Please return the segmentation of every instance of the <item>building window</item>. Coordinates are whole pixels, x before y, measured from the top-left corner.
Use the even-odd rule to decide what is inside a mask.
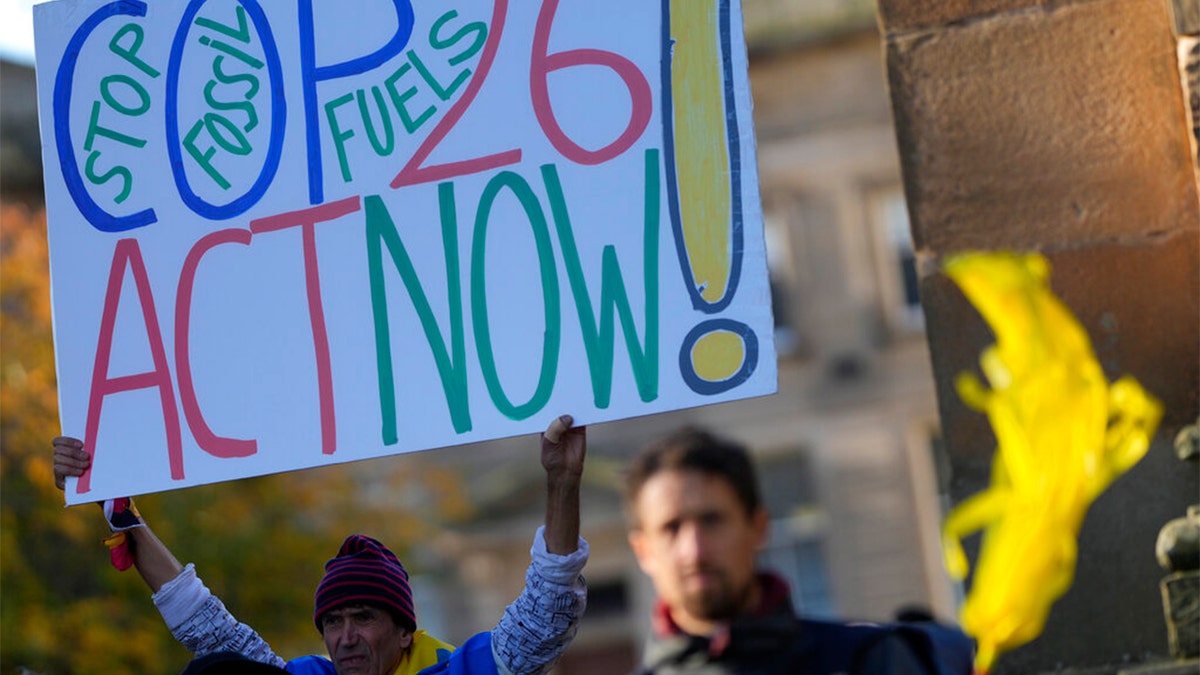
[[[588,585],[586,618],[591,622],[613,618],[619,618],[624,619],[630,613],[630,605],[627,586],[624,580],[618,579],[593,581]]]
[[[759,567],[775,572],[786,580],[792,592],[793,603],[797,612],[808,617],[833,617],[838,614],[833,598],[824,545],[827,518],[819,505],[811,454],[802,447],[768,458],[759,458],[760,470],[759,475],[764,505],[772,517],[768,542],[759,556]]]
[[[791,588],[793,604],[797,613],[809,618],[832,618],[838,615],[832,595],[826,560],[823,547],[824,517],[819,511],[813,511],[771,521],[771,534],[767,545],[760,555],[760,566],[781,575]]]
[[[902,189],[897,185],[873,191],[869,198],[870,216],[875,234],[875,264],[879,281],[879,292],[889,332],[895,337],[922,331],[924,327],[924,316],[919,297],[919,279],[907,208]]]
[[[781,356],[788,356],[797,353],[800,345],[794,322],[792,305],[794,301],[790,289],[794,283],[792,269],[793,256],[788,238],[786,218],[777,213],[769,212],[764,215],[764,236],[766,249],[774,326],[774,337],[777,353]]]

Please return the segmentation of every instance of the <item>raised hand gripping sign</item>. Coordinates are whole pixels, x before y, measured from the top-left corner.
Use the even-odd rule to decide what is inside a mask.
[[[330,0],[266,3],[255,0],[57,0],[34,7],[62,432],[84,438],[93,470],[67,489],[70,504],[535,432],[564,410],[589,423],[774,393],[777,377],[740,8],[736,0],[615,0],[603,3],[375,0],[348,5]]]

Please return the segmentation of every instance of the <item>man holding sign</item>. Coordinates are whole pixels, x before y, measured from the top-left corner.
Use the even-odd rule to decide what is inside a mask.
[[[105,514],[112,528],[129,537],[131,561],[154,593],[152,598],[174,636],[198,657],[229,650],[254,660],[287,668],[288,672],[307,675],[404,675],[439,672],[537,674],[549,671],[572,639],[586,603],[586,587],[580,572],[588,557],[588,545],[579,535],[579,488],[586,450],[586,427],[572,427],[573,419],[565,415],[553,420],[541,438],[541,458],[547,477],[546,524],[536,532],[525,590],[508,608],[494,630],[473,636],[459,649],[417,629],[416,613],[406,571],[393,553],[379,541],[357,533],[348,537],[330,562],[316,591],[313,619],[326,644],[330,657],[310,656],[284,661],[252,628],[236,620],[198,578],[192,565],[183,566],[147,526],[127,499],[105,502]],[[68,476],[81,476],[91,461],[78,439],[59,437],[53,440],[55,483],[62,489]]]

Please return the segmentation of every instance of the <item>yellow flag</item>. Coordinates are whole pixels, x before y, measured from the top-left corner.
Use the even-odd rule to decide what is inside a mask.
[[[1109,385],[1094,354],[1086,331],[1048,287],[1049,265],[1042,255],[996,252],[960,254],[946,259],[943,268],[992,328],[997,342],[982,353],[980,363],[987,385],[968,372],[957,376],[956,388],[965,404],[986,414],[997,440],[990,487],[959,504],[944,521],[942,540],[947,569],[955,578],[965,578],[969,568],[960,539],[984,529],[977,567],[959,618],[965,631],[977,640],[976,672],[986,674],[1000,653],[1028,642],[1041,633],[1051,605],[1069,588],[1074,576],[1078,530],[1091,503],[1114,479],[1138,462],[1146,452],[1161,416],[1161,404],[1128,375]]]

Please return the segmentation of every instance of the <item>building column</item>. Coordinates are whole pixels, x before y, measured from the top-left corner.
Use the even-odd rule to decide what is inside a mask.
[[[969,249],[1039,251],[1051,261],[1051,287],[1086,327],[1107,379],[1130,373],[1164,403],[1165,413],[1156,441],[1146,457],[1095,502],[1082,528],[1074,587],[1056,604],[1040,639],[1001,656],[993,675],[1047,672],[1061,666],[1081,668],[1150,660],[1168,653],[1153,546],[1160,526],[1186,510],[1200,490],[1195,465],[1180,462],[1170,449],[1175,431],[1196,421],[1200,406],[1200,208],[1188,106],[1180,72],[1171,0],[878,0],[889,84],[913,238],[921,270],[921,289],[944,438],[952,464],[952,498],[956,503],[986,487],[995,440],[984,416],[963,406],[952,386],[956,374],[977,368],[978,355],[994,339],[980,316],[937,267],[945,255]]]

